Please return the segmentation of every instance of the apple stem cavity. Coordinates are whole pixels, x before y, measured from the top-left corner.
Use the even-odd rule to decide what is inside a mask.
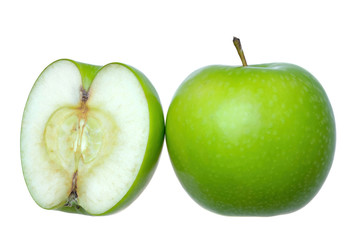
[[[233,42],[238,53],[242,62],[242,64],[244,67],[248,66],[246,61],[245,57],[241,44],[240,39],[236,37],[233,37]]]

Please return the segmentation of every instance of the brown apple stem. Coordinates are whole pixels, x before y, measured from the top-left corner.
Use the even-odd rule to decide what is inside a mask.
[[[233,42],[237,51],[239,55],[241,60],[244,67],[248,66],[246,61],[245,57],[241,44],[240,39],[236,37],[233,37]]]

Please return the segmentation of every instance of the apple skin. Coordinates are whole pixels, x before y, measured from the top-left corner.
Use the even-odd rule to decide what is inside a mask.
[[[166,137],[167,147],[174,170],[183,187],[196,202],[205,208],[222,215],[241,216],[272,216],[296,211],[307,204],[317,193],[325,181],[332,164],[335,148],[335,122],[333,112],[326,93],[318,81],[307,71],[295,65],[283,63],[272,63],[242,67],[214,65],[200,69],[191,74],[178,89],[169,108],[166,121]]]
[[[159,97],[154,87],[145,75],[134,67],[120,63],[109,63],[112,64],[118,64],[123,66],[130,70],[137,78],[143,89],[146,97],[149,109],[149,116],[150,124],[148,141],[143,161],[138,174],[134,182],[124,197],[113,207],[107,211],[98,215],[107,215],[116,212],[125,208],[133,202],[141,193],[145,188],[154,174],[161,152],[163,144],[165,132],[164,117]],[[69,59],[60,59],[48,65],[48,67],[58,61],[69,61],[75,64],[78,68],[82,77],[82,82],[84,90],[89,90],[91,84],[99,70],[106,66],[97,66],[74,61]],[[77,206],[69,207],[59,206],[53,209],[73,213],[78,213],[88,215],[94,215],[86,212],[82,207]]]

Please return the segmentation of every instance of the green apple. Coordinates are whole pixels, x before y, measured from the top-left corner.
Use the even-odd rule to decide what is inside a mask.
[[[52,63],[43,71],[34,85],[28,98],[23,116],[21,132],[21,158],[24,177],[29,191],[33,199],[41,208],[96,215],[108,214],[128,206],[141,192],[145,187],[154,173],[162,147],[164,136],[164,122],[163,113],[157,93],[147,78],[139,71],[132,67],[119,63],[111,63],[102,67],[77,62],[65,59],[61,59]]]
[[[328,98],[320,83],[308,72],[299,66],[283,63],[275,63],[255,65],[247,65],[238,39],[233,38],[243,62],[243,66],[208,66],[193,72],[179,87],[169,107],[166,122],[166,138],[168,150],[175,172],[182,185],[192,198],[203,207],[219,214],[241,216],[270,216],[292,212],[306,205],[317,193],[323,184],[331,167],[335,148],[335,124],[333,112]]]

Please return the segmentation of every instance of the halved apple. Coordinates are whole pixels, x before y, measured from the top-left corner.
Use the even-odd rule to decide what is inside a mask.
[[[84,214],[99,215],[110,213],[128,206],[142,191],[154,173],[161,150],[164,137],[164,122],[162,109],[156,91],[147,78],[139,71],[132,67],[119,63],[112,63],[102,67],[77,62],[65,59],[61,59],[49,65],[41,74],[31,90],[23,115],[21,134],[21,154],[23,173],[29,192],[36,203],[42,208],[84,213]]]

